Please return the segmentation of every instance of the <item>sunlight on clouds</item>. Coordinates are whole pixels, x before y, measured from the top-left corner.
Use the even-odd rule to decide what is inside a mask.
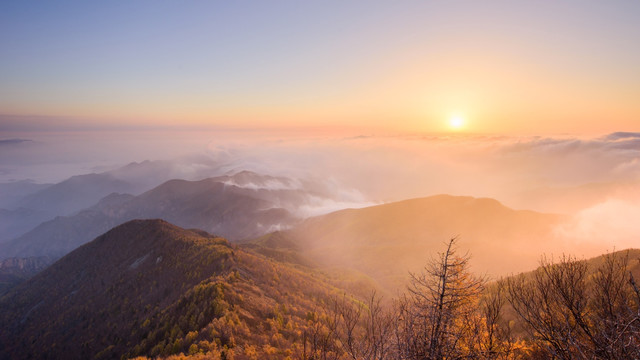
[[[638,234],[640,234],[640,222],[638,222],[638,214],[640,214],[640,198],[637,193],[635,197],[617,198],[609,198],[598,204],[580,211],[573,217],[571,221],[557,228],[557,233],[562,236],[580,242],[594,245],[599,244],[605,248],[610,250],[615,247],[617,249],[633,248],[638,246]]]
[[[640,133],[615,133],[598,137],[526,137],[469,135],[464,132],[444,135],[425,135],[413,134],[386,136],[370,135],[344,136],[328,133],[293,133],[232,131],[200,132],[158,131],[153,133],[98,132],[94,133],[30,133],[31,142],[7,143],[0,154],[2,181],[28,179],[44,182],[59,181],[72,175],[110,170],[134,161],[166,160],[164,177],[198,180],[206,177],[233,174],[246,170],[279,177],[261,183],[229,181],[229,185],[241,186],[258,191],[269,189],[275,191],[294,190],[304,181],[312,181],[315,194],[302,207],[295,209],[301,216],[314,215],[347,207],[357,207],[439,194],[464,195],[493,198],[512,208],[569,215],[571,220],[557,229],[557,233],[577,243],[586,244],[593,238],[619,248],[633,245],[634,235],[640,232],[634,217],[640,210],[636,205],[640,202]]]

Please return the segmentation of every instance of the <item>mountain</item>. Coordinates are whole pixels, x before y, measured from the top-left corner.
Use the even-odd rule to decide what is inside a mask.
[[[23,180],[4,183],[0,183],[0,242],[10,240],[27,232],[42,222],[51,218],[51,214],[44,211],[21,207],[17,204],[25,197],[51,186],[51,184],[37,184],[30,181]]]
[[[7,242],[25,234],[35,229],[40,225],[52,220],[59,216],[70,216],[80,210],[96,204],[103,197],[114,192],[135,192],[141,190],[137,185],[103,173],[104,174],[91,174],[75,176],[56,184],[48,186],[20,198],[9,209],[0,209],[0,242]],[[0,250],[0,259],[11,255]],[[38,255],[49,255],[40,252]]]
[[[342,293],[316,272],[276,262],[265,257],[233,246],[223,239],[199,230],[185,230],[161,220],[133,220],[117,227],[70,253],[31,279],[13,289],[0,300],[0,359],[48,359],[127,358],[140,355],[155,357],[183,352],[193,354],[203,353],[209,358],[231,358],[234,354],[242,358],[270,358],[301,357],[312,329],[310,321],[331,296]]]
[[[110,210],[132,199],[133,195],[111,194],[89,209],[81,211],[73,216],[66,217],[60,216],[39,225],[25,234],[11,241],[0,244],[0,258],[12,257],[47,256],[54,258],[58,258],[122,222],[118,218],[108,215],[113,214]]]
[[[23,256],[45,256],[59,257],[115,226],[133,219],[148,218],[161,218],[180,226],[188,228],[197,228],[224,236],[232,240],[252,238],[274,231],[288,228],[300,220],[297,209],[308,207],[328,199],[330,195],[303,182],[282,177],[267,176],[245,171],[240,173],[196,181],[170,180],[138,196],[115,194],[105,197],[96,205],[71,216],[59,217],[41,224],[27,233],[11,241],[0,245],[0,257]]]
[[[9,209],[0,208],[0,243],[13,239],[29,231],[42,222],[50,219],[50,214],[46,212],[21,207],[16,209],[9,210]]]
[[[283,250],[294,249],[299,254],[326,268],[336,267],[356,269],[378,280],[383,286],[392,291],[401,288],[406,280],[408,271],[418,272],[429,259],[442,249],[444,241],[459,235],[459,246],[461,250],[470,252],[472,270],[478,274],[502,275],[534,268],[541,253],[556,252],[568,247],[554,233],[555,226],[564,220],[563,216],[511,209],[492,199],[442,195],[430,197],[414,199],[358,209],[348,209],[305,220],[290,230],[272,234],[253,241],[263,247]],[[272,236],[277,236],[277,241],[268,241]]]
[[[119,226],[77,249],[29,280],[12,289],[0,299],[0,359],[103,359],[140,357],[145,358],[256,359],[321,358],[320,354],[347,359],[347,354],[332,352],[346,349],[342,341],[347,320],[331,318],[331,313],[357,317],[349,309],[364,311],[367,325],[367,307],[360,297],[349,296],[322,272],[302,266],[288,265],[258,254],[200,230],[185,230],[161,220],[135,220]],[[523,323],[506,304],[503,314],[518,347],[524,349],[523,358],[546,358],[547,343],[540,339],[528,337]],[[638,278],[640,249],[619,253],[630,259],[626,268],[613,269],[617,279],[608,290],[615,291],[618,285],[630,287],[627,280],[629,271]],[[606,255],[586,260],[588,272],[585,278],[588,298],[605,294],[590,285],[599,266],[607,264]],[[275,239],[262,238],[259,246],[288,246],[288,240],[279,235]],[[637,302],[629,301],[626,307],[635,311],[628,315],[635,320],[627,325],[637,323]],[[555,312],[561,325],[568,312]],[[332,321],[340,321],[340,330],[333,334]],[[393,333],[381,340],[393,344]],[[630,301],[637,298],[632,290],[627,289]],[[599,302],[589,301],[587,306],[598,306]],[[530,280],[533,271],[521,276]],[[599,323],[587,324],[598,329]],[[552,299],[563,302],[563,297]],[[590,316],[599,312],[590,311]]]
[[[29,195],[22,199],[19,203],[20,207],[39,210],[55,215],[69,215],[79,210],[90,206],[94,204],[101,198],[113,192],[122,192],[127,193],[135,190],[135,186],[128,182],[116,178],[108,174],[89,174],[75,176]]]
[[[170,160],[164,160],[136,162],[108,171],[74,176],[55,184],[37,184],[27,181],[0,183],[0,242],[13,239],[24,234],[38,225],[57,216],[69,216],[96,204],[102,198],[112,193],[127,193],[137,195],[169,180],[177,178],[192,180],[201,179],[221,174],[217,161],[201,156],[191,156]]]
[[[165,160],[133,162],[126,165],[109,171],[73,176],[61,182],[43,188],[20,198],[13,207],[5,206],[9,208],[20,207],[44,211],[54,215],[70,215],[95,204],[102,198],[112,193],[127,193],[137,195],[169,180],[177,178],[191,180],[206,178],[219,173],[216,162],[205,157],[194,157],[181,158],[173,160]]]
[[[133,162],[121,167],[103,173],[124,181],[137,185],[139,191],[129,193],[137,194],[150,189],[172,179],[181,179],[193,181],[222,175],[226,173],[225,168],[225,161],[224,157],[213,158],[207,155],[189,155],[167,160],[147,160],[139,162]]]
[[[21,181],[16,181],[0,183],[0,208],[4,208],[11,209],[15,208],[17,203],[24,197],[31,194],[44,189],[52,185],[53,184],[38,184],[31,181],[23,180]]]

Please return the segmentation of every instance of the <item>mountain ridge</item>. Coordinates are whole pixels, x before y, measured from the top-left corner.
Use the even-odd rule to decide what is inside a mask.
[[[225,176],[193,181],[176,179],[168,181],[137,196],[113,193],[103,198],[96,204],[71,216],[60,216],[39,225],[24,235],[0,245],[0,252],[3,257],[18,256],[45,256],[59,257],[113,227],[133,219],[150,218],[161,218],[186,228],[198,228],[223,235],[234,240],[259,236],[270,231],[289,226],[298,221],[298,217],[279,205],[279,196],[289,196],[294,202],[299,201],[302,196],[297,190],[269,193],[269,190],[247,189],[224,183],[234,177]],[[254,177],[260,179],[260,175],[251,173]]]
[[[286,248],[295,243],[301,254],[324,266],[352,267],[379,280],[388,289],[396,289],[404,283],[408,271],[419,271],[430,257],[435,256],[444,241],[459,235],[459,246],[472,252],[472,266],[477,273],[489,272],[494,275],[501,275],[535,266],[539,252],[534,249],[558,249],[562,243],[554,233],[555,226],[565,220],[564,215],[546,214],[528,210],[512,210],[494,199],[447,195],[436,195],[428,197],[411,199],[358,209],[347,209],[304,220],[291,229],[278,233],[277,247]],[[253,241],[268,247],[269,241],[268,236]]]

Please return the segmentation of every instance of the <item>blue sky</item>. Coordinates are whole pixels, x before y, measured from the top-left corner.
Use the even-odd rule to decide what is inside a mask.
[[[457,110],[467,114],[475,132],[528,131],[534,123],[546,132],[580,131],[580,126],[594,132],[632,130],[640,115],[640,45],[640,3],[631,1],[575,1],[553,2],[513,1],[420,1],[394,2],[371,1],[275,2],[223,1],[121,1],[99,2],[64,1],[38,2],[9,1],[0,3],[0,112],[3,122],[16,124],[15,116],[39,115],[26,121],[36,126],[102,126],[106,124],[152,126],[194,125],[233,126],[353,125],[436,132],[446,115]]]

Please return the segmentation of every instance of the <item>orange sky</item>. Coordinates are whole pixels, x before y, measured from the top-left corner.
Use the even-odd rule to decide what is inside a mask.
[[[452,113],[464,118],[465,125],[456,131],[474,133],[543,134],[577,133],[585,135],[637,130],[640,119],[640,5],[629,2],[570,1],[562,4],[540,4],[536,2],[458,2],[435,4],[414,1],[399,6],[387,2],[302,4],[284,2],[275,6],[227,4],[160,4],[141,2],[133,4],[64,4],[37,9],[19,4],[3,4],[0,10],[0,46],[5,49],[0,64],[0,130],[15,129],[16,116],[33,128],[130,126],[155,128],[168,126],[246,128],[346,128],[362,132],[449,132]]]

